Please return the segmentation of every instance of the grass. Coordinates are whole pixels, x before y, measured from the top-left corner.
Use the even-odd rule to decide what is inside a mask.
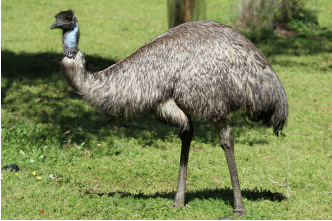
[[[190,154],[186,198],[188,206],[180,210],[171,208],[176,189],[180,150],[179,129],[159,124],[152,115],[130,121],[110,120],[106,116],[80,100],[67,84],[59,71],[58,58],[62,55],[61,36],[60,31],[48,31],[54,20],[53,15],[61,9],[71,8],[75,10],[81,27],[81,39],[80,48],[89,55],[89,62],[93,69],[101,70],[114,63],[114,58],[122,58],[130,54],[145,42],[166,30],[166,3],[162,1],[119,1],[89,2],[89,10],[82,1],[63,2],[33,1],[15,2],[2,0],[1,91],[1,166],[16,163],[23,171],[15,172],[1,171],[1,219],[216,219],[233,211],[233,197],[227,165],[223,152],[217,145],[218,137],[208,122],[194,118],[195,136]],[[327,29],[313,34],[302,34],[285,39],[272,33],[256,33],[244,32],[265,54],[277,72],[287,92],[290,109],[288,126],[280,138],[272,136],[272,130],[253,123],[246,124],[236,113],[229,122],[234,131],[237,166],[247,215],[233,219],[331,219],[332,185],[331,177],[332,139],[332,74],[331,17],[318,15],[318,19],[324,18]],[[207,1],[208,19],[226,23],[229,18],[229,2]],[[319,0],[319,7],[326,10],[329,1]],[[49,175],[57,175],[53,180]]]

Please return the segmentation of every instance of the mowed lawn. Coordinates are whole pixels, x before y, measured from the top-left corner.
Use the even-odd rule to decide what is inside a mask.
[[[48,29],[55,20],[54,16],[60,10],[73,9],[80,25],[81,36],[79,49],[88,55],[89,64],[93,70],[101,70],[128,56],[147,41],[167,30],[166,0],[95,1],[12,1],[6,0],[1,2],[1,167],[10,164],[17,164],[23,170],[18,172],[1,171],[1,219],[215,219],[233,212],[233,194],[225,156],[218,144],[218,137],[211,125],[203,119],[194,119],[195,133],[190,154],[187,182],[186,205],[182,210],[171,208],[176,190],[180,153],[179,129],[161,124],[151,115],[128,121],[110,118],[82,101],[70,87],[61,74],[58,62],[62,55],[61,31]],[[289,104],[289,120],[286,128],[279,137],[272,136],[272,130],[251,122],[245,123],[239,113],[232,114],[230,122],[235,136],[235,153],[243,199],[247,215],[231,219],[332,219],[332,16],[330,12],[332,2],[328,0],[317,0],[318,20],[323,29],[286,38],[272,33],[256,33],[244,32],[268,58],[285,87]],[[207,0],[208,19],[231,25],[230,18],[230,1]]]

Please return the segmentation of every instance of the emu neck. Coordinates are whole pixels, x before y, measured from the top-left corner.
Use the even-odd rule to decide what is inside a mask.
[[[74,56],[75,56],[78,50],[79,34],[79,29],[78,24],[76,21],[74,28],[71,30],[63,30],[63,35],[62,40],[63,44],[63,48],[65,56],[72,58]]]

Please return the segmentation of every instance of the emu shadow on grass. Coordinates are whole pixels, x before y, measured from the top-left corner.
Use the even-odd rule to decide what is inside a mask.
[[[228,187],[224,188],[210,189],[206,189],[195,191],[186,191],[186,204],[195,199],[199,199],[203,200],[208,199],[219,199],[223,201],[232,206],[234,205],[234,201],[233,192],[231,188]],[[287,199],[282,193],[276,192],[272,192],[269,190],[264,189],[255,187],[254,189],[245,189],[241,190],[243,197],[251,201],[264,200],[268,200],[274,202],[279,202],[283,201]],[[101,197],[107,195],[105,196],[111,197],[116,194],[121,195],[121,198],[130,197],[137,199],[154,199],[158,198],[173,199],[176,193],[175,191],[169,192],[157,192],[153,194],[146,194],[142,193],[134,194],[126,192],[120,191],[114,192],[100,193],[90,192],[86,191],[85,194],[92,195],[97,195]]]

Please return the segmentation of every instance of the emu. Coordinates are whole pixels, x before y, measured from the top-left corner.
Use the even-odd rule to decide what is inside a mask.
[[[227,218],[233,215],[245,215],[245,209],[242,198],[236,166],[234,152],[234,140],[232,130],[226,121],[231,112],[242,111],[252,122],[259,122],[268,127],[273,127],[275,136],[285,127],[288,114],[288,105],[286,93],[281,82],[267,59],[257,48],[254,44],[239,32],[225,25],[211,21],[203,21],[184,23],[161,34],[145,44],[128,57],[102,71],[94,72],[89,70],[86,58],[78,49],[78,44],[80,36],[78,22],[72,10],[66,10],[55,15],[56,20],[51,29],[59,28],[63,30],[62,40],[63,44],[64,56],[61,62],[62,72],[71,86],[81,95],[84,100],[111,116],[125,118],[152,113],[160,120],[180,127],[180,138],[182,143],[177,190],[174,201],[173,206],[181,208],[185,202],[185,191],[189,151],[194,131],[192,116],[209,120],[220,137],[219,144],[224,151],[227,160],[234,196],[234,213],[221,218]]]

